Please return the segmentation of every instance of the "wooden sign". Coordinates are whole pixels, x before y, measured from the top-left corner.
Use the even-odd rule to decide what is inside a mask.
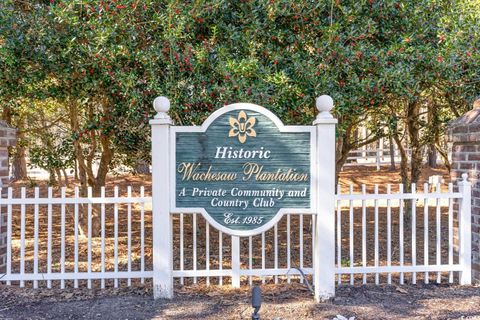
[[[223,107],[211,115],[201,127],[172,127],[171,144],[173,149],[171,162],[173,172],[171,184],[175,195],[172,199],[172,212],[186,212],[202,213],[209,223],[218,229],[229,234],[241,236],[252,235],[268,230],[280,219],[283,213],[313,213],[315,209],[314,198],[314,186],[312,174],[314,167],[315,128],[308,126],[284,126],[276,116],[265,108],[252,104],[240,103]]]

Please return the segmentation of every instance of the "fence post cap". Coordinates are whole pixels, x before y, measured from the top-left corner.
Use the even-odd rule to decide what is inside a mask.
[[[169,111],[170,107],[170,103],[169,99],[163,96],[159,96],[154,99],[153,104],[154,109],[158,112],[156,113],[166,113]]]
[[[467,173],[463,173],[462,176],[463,182],[467,182],[468,180],[468,174]]]
[[[170,102],[168,98],[163,96],[159,96],[154,99],[153,104],[154,109],[157,113],[154,118],[155,119],[161,121],[159,122],[152,122],[150,123],[165,124],[171,124],[171,119],[169,115],[168,116],[168,112],[170,108]]]
[[[322,95],[316,98],[316,106],[318,111],[321,112],[330,112],[333,108],[334,105],[332,97],[331,97],[328,95]]]
[[[333,108],[334,105],[333,100],[329,95],[322,95],[316,98],[316,107],[319,112],[314,123],[315,124],[325,123],[326,120],[329,124],[333,120],[335,124],[337,122],[336,121],[330,113],[330,112]]]

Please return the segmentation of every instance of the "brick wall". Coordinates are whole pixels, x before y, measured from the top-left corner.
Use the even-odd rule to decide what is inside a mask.
[[[7,126],[3,121],[0,121],[0,187],[2,187],[2,192],[1,196],[4,197],[6,196],[6,191],[5,187],[7,187],[9,182],[8,157],[8,147],[15,145],[16,139],[16,130]],[[6,208],[5,206],[0,206],[0,274],[5,272],[6,254],[6,230],[7,232],[6,225],[7,221]]]
[[[451,176],[452,180],[457,181],[461,180],[461,175],[466,172],[469,176],[469,180],[472,184],[472,279],[476,282],[480,282],[480,99],[474,103],[473,109],[449,124],[448,137],[450,148],[452,164]]]

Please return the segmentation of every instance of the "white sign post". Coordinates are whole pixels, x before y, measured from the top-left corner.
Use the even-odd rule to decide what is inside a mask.
[[[173,268],[172,227],[172,222],[170,210],[170,165],[169,161],[170,139],[170,127],[173,123],[167,112],[170,107],[170,103],[168,99],[164,97],[157,97],[153,104],[157,114],[150,122],[152,130],[151,146],[152,158],[152,218],[153,240],[153,284],[154,298],[165,298],[169,299],[173,298],[173,278],[172,274]]]
[[[319,113],[314,123],[317,129],[317,140],[315,173],[317,181],[317,214],[315,218],[314,251],[314,276],[315,298],[317,302],[334,297],[335,293],[335,182],[335,128],[337,121],[330,113],[333,106],[333,101],[330,96],[324,95],[317,98],[316,105]]]

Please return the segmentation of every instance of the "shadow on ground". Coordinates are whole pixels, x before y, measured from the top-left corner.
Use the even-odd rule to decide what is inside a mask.
[[[250,319],[252,310],[249,305],[249,289],[227,290],[213,287],[209,288],[187,287],[177,289],[175,300],[152,300],[151,288],[113,289],[102,290],[72,289],[63,290],[55,289],[23,289],[12,287],[0,287],[0,319],[100,319],[104,320],[115,319]],[[337,315],[361,319],[480,319],[480,287],[472,286],[468,287],[441,285],[417,285],[406,286],[384,285],[376,286],[372,285],[351,287],[338,287],[336,298],[329,302],[315,304],[309,291],[297,283],[292,285],[263,286],[264,303],[260,311],[263,319],[332,319]]]

